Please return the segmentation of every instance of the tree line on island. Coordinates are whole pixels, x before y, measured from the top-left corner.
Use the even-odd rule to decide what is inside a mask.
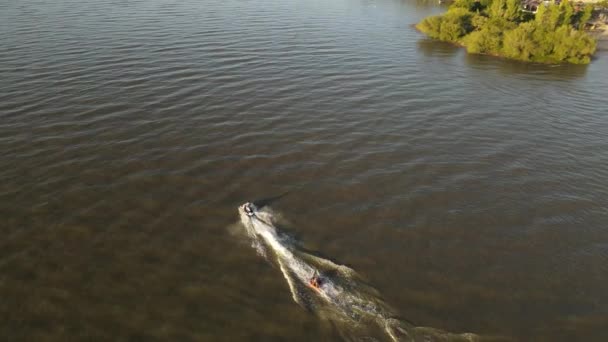
[[[456,0],[443,15],[427,17],[415,26],[422,32],[433,38],[465,46],[469,53],[498,55],[508,58],[531,62],[554,63],[568,62],[578,64],[588,64],[596,49],[596,41],[584,31],[585,25],[592,15],[593,5],[579,7],[566,0],[560,3],[546,6],[541,3],[535,14],[522,10],[521,0]]]

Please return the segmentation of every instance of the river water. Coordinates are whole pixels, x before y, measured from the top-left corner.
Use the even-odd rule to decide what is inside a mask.
[[[295,304],[279,271],[259,256],[239,232],[237,208],[242,202],[289,192],[273,206],[289,223],[285,229],[308,249],[356,269],[402,317],[420,326],[525,341],[607,341],[608,333],[608,52],[602,50],[589,66],[528,65],[485,56],[470,56],[458,47],[428,40],[410,26],[425,16],[445,10],[434,2],[386,0],[111,0],[0,0],[0,336],[9,341],[45,341],[90,340],[136,341],[333,340],[338,336],[315,316]]]

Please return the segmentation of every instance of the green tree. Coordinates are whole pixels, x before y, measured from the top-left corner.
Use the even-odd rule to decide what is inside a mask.
[[[517,21],[520,19],[521,13],[521,1],[519,0],[507,0],[507,6],[504,14],[504,18],[510,21]]]
[[[441,30],[441,25],[443,20],[443,16],[431,16],[424,19],[418,24],[416,26],[419,30],[428,35],[432,38],[439,39],[440,34]]]
[[[544,20],[545,20],[545,16],[547,9],[542,2],[538,7],[537,11],[535,15],[535,22],[536,22],[541,25],[542,25]]]
[[[475,12],[476,2],[475,0],[455,0],[451,6],[449,7],[452,8],[462,8],[467,10],[468,11]]]
[[[534,56],[536,45],[533,40],[533,36],[535,29],[535,25],[532,23],[523,23],[517,27],[517,28],[504,33],[503,52],[506,57],[528,61],[530,61]]]
[[[457,0],[444,15],[425,18],[416,27],[431,37],[464,45],[469,53],[478,53],[500,55],[518,60],[553,63],[567,62],[572,63],[589,63],[596,49],[596,41],[581,29],[591,17],[593,6],[586,6],[583,11],[575,14],[574,7],[568,0],[564,0],[560,5],[540,6],[536,14],[521,15],[520,0]]]
[[[570,1],[568,0],[563,0],[560,5],[560,8],[563,14],[562,17],[562,25],[569,25],[573,24],[572,20],[573,22],[574,7]]]
[[[521,11],[520,8],[521,4],[520,0],[492,0],[492,1],[488,9],[488,15],[491,17],[501,17],[507,20],[511,21],[515,21],[519,20]]]
[[[541,25],[536,24],[538,23],[530,23],[534,26],[534,30],[530,38],[534,46],[533,53],[536,61],[546,61],[553,52],[555,43],[555,29],[548,29],[547,26]]]
[[[494,54],[499,54],[502,48],[502,36],[494,33],[490,27],[486,27],[479,31],[475,31],[468,35],[465,39],[465,43],[468,53]]]
[[[567,61],[571,63],[582,64],[590,63],[590,58],[596,50],[596,42],[583,32],[576,30],[570,26],[564,25],[556,29],[554,38],[555,46],[552,54],[550,57],[555,61]]]
[[[484,27],[485,27],[489,19],[488,18],[484,16],[479,14],[475,14],[471,19],[471,24],[474,30],[480,30]]]
[[[503,16],[504,12],[506,8],[506,0],[492,0],[488,8],[488,14],[490,18],[504,17]]]
[[[450,9],[444,16],[444,19],[441,24],[441,28],[440,35],[439,39],[447,41],[453,41],[455,42],[473,30],[473,27],[471,23],[472,13],[467,10],[460,8]]]
[[[552,5],[547,8],[547,11],[543,22],[546,28],[550,30],[554,30],[561,24],[562,20],[562,11],[560,7],[558,6]]]
[[[583,9],[582,14],[580,17],[578,26],[579,30],[580,30],[584,29],[587,22],[591,19],[593,11],[593,6],[594,5],[588,4],[584,6],[584,11]]]

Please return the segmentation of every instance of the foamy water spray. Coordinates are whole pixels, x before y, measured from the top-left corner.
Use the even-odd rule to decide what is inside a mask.
[[[370,330],[374,330],[371,326],[381,330],[393,341],[476,341],[476,336],[472,334],[450,334],[434,329],[417,327],[395,318],[394,312],[380,297],[376,290],[362,282],[354,270],[346,266],[337,264],[330,260],[307,253],[298,248],[276,228],[276,216],[268,207],[262,208],[248,202],[239,207],[240,217],[254,248],[269,261],[277,263],[288,285],[294,301],[300,305],[333,322],[345,339],[359,339]]]

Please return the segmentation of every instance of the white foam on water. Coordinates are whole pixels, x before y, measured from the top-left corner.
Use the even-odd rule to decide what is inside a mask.
[[[257,252],[268,260],[277,264],[287,283],[293,299],[298,304],[314,312],[322,318],[331,322],[345,340],[378,340],[369,335],[370,331],[379,330],[383,331],[384,337],[394,341],[475,341],[475,334],[449,334],[436,329],[415,327],[407,322],[395,318],[395,313],[381,298],[377,290],[363,282],[354,270],[346,266],[337,264],[330,260],[302,251],[288,238],[281,234],[275,225],[278,219],[274,212],[267,208],[259,209],[250,203],[246,203],[238,208],[242,223]],[[320,275],[321,283],[316,291],[308,283],[316,275]]]

